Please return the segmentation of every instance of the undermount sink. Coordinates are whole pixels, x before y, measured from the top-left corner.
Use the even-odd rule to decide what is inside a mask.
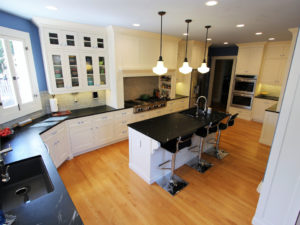
[[[23,204],[26,204],[33,200],[38,198],[55,190],[51,181],[48,173],[41,156],[34,157],[19,161],[9,164],[9,168],[8,170],[10,177],[10,181],[6,183],[0,183],[0,195],[2,210],[7,211],[17,207]]]

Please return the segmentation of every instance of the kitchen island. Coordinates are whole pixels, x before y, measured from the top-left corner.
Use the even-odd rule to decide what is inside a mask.
[[[176,140],[179,136],[183,136],[195,133],[198,129],[207,125],[211,122],[215,122],[223,120],[228,114],[213,111],[211,114],[201,115],[197,118],[195,116],[195,108],[178,113],[174,113],[146,120],[128,125],[129,129],[129,167],[149,184],[151,184],[167,174],[171,171],[160,169],[159,165],[164,163],[171,159],[172,152],[161,147],[167,143]],[[199,149],[200,137],[193,135],[192,140],[192,145],[181,150],[177,153],[176,162],[176,168],[180,167],[195,157],[197,153],[190,151]],[[211,144],[205,144],[204,150],[213,147]],[[163,167],[170,167],[170,163],[166,163]],[[215,133],[207,137],[209,139],[214,137]]]

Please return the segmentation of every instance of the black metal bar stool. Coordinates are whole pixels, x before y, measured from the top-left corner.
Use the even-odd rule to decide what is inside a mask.
[[[220,122],[218,126],[218,134],[217,138],[215,142],[215,147],[205,152],[206,153],[217,158],[218,159],[222,159],[228,155],[229,153],[223,150],[219,149],[220,139],[221,135],[221,131],[226,129],[230,126],[233,126],[235,120],[238,115],[238,112],[237,114],[231,115],[229,115],[226,123],[224,123]]]
[[[203,159],[202,160],[202,155],[204,147],[205,138],[207,137],[209,133],[214,132],[218,131],[217,130],[218,123],[216,122],[210,122],[210,124],[202,128],[198,129],[194,134],[201,137],[200,144],[198,151],[198,156],[199,157],[195,158],[186,164],[193,168],[202,173],[206,172],[209,168],[213,166],[213,164]]]
[[[189,184],[188,183],[175,174],[175,168],[176,154],[182,149],[186,147],[191,146],[192,141],[191,143],[192,133],[191,135],[183,136],[171,141],[164,144],[161,147],[166,149],[167,150],[172,153],[171,166],[171,168],[160,168],[163,169],[170,169],[171,173],[159,179],[156,183],[171,194],[174,195],[180,191],[185,187]],[[171,161],[169,160],[159,165],[159,167],[161,167]]]

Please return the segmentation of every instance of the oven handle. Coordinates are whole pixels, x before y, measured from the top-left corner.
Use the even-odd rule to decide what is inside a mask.
[[[242,81],[247,82],[251,82],[255,83],[257,80],[252,78],[235,78],[236,81]]]
[[[237,96],[248,97],[254,97],[254,94],[245,94],[238,92],[233,92],[232,94]]]

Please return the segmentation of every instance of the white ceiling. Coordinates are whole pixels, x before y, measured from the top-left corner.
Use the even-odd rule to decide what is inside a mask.
[[[287,29],[300,26],[300,0],[220,0],[218,5],[211,7],[207,7],[204,0],[22,0],[10,0],[6,1],[0,1],[0,8],[8,12],[30,19],[33,17],[43,17],[102,26],[113,25],[153,32],[160,32],[160,19],[157,12],[164,9],[167,13],[164,17],[163,33],[181,37],[186,29],[185,19],[192,19],[193,21],[190,25],[190,39],[203,41],[205,38],[205,25],[213,25],[209,31],[209,35],[213,40],[212,44],[220,44],[226,41],[231,44],[236,43],[260,41],[267,41],[269,37],[274,37],[277,41],[290,40],[291,36]],[[58,10],[52,11],[45,8],[46,5],[56,6]],[[236,24],[241,24],[245,24],[245,28],[235,28]],[[137,28],[132,27],[132,23],[138,23],[142,25]],[[255,32],[263,32],[263,36],[256,36]]]

